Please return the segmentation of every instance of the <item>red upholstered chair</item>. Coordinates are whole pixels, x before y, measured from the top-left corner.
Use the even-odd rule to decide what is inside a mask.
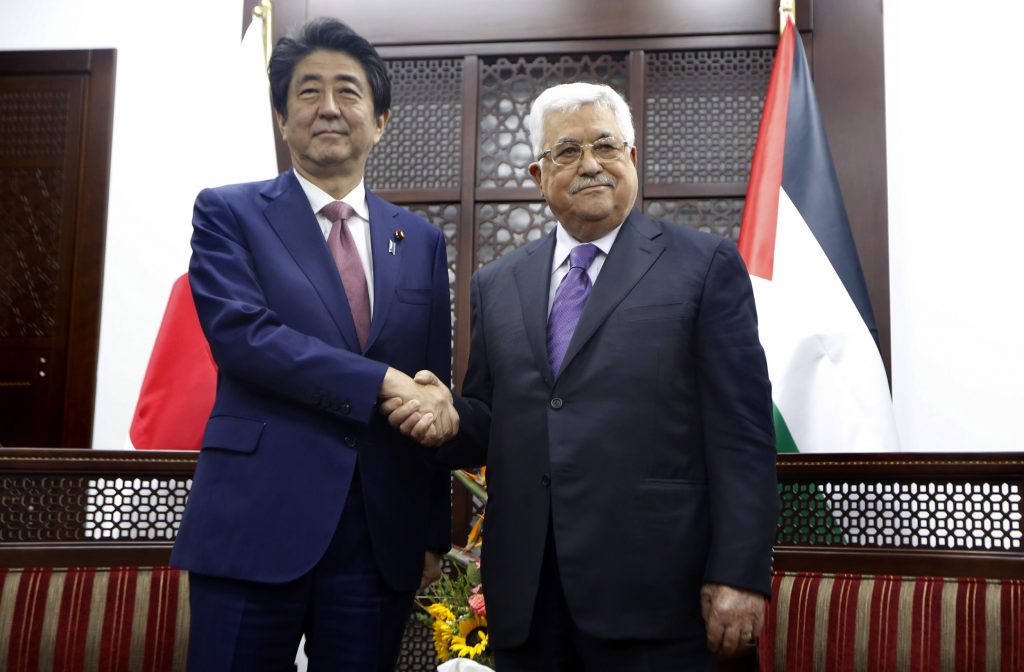
[[[0,644],[0,669],[9,672],[34,672],[38,670],[101,670],[105,672],[176,672],[184,670],[188,636],[187,585],[185,573],[166,567],[77,568],[67,569],[37,567],[22,569],[0,569]]]
[[[1017,579],[987,579],[964,577],[912,577],[794,572],[773,575],[774,600],[768,609],[759,652],[761,670],[782,672],[867,670],[872,672],[897,671],[925,672],[945,670],[1024,671],[1024,581]]]

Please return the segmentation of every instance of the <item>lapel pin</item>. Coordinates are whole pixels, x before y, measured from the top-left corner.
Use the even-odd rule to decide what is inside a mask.
[[[394,234],[392,239],[389,242],[389,247],[388,251],[390,255],[396,255],[396,244],[405,238],[405,232],[401,229],[397,229]]]

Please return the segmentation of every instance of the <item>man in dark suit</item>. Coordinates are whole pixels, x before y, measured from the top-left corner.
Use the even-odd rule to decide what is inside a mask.
[[[375,412],[379,396],[417,398],[444,434],[458,425],[445,385],[417,388],[406,373],[427,369],[445,379],[450,366],[450,312],[445,238],[424,220],[374,196],[363,185],[366,156],[382,136],[390,115],[390,82],[380,57],[368,42],[337,21],[317,20],[277,44],[268,70],[279,129],[290,150],[294,170],[268,181],[204,190],[196,200],[189,277],[200,320],[218,367],[217,397],[204,436],[190,496],[171,562],[189,570],[191,617],[189,670],[290,670],[301,635],[306,635],[311,670],[392,671],[415,589],[439,575],[439,557],[450,547],[449,475]]]
[[[477,271],[472,284],[472,336],[469,366],[457,406],[461,420],[460,436],[440,448],[439,457],[455,465],[487,463],[488,497],[482,564],[490,637],[499,670],[675,671],[712,669],[715,651],[730,654],[751,645],[760,630],[765,599],[770,590],[771,555],[777,515],[774,436],[770,390],[749,277],[732,241],[653,220],[632,209],[637,195],[636,149],[628,106],[610,87],[571,83],[549,89],[536,99],[529,118],[536,159],[529,170],[558,221],[555,232]],[[431,419],[394,400],[381,406],[395,426],[430,445],[440,444]],[[441,387],[428,373],[416,380]]]

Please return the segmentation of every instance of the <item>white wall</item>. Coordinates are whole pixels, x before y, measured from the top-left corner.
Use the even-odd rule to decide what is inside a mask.
[[[885,31],[894,408],[905,450],[1024,450],[1017,419],[1024,414],[1024,358],[1021,354],[1024,293],[1017,260],[1024,248],[1024,215],[1018,201],[1024,186],[1024,144],[1020,100],[1024,10],[1015,2],[976,0],[968,5],[947,0],[891,0],[885,4]],[[118,48],[116,99],[94,446],[113,449],[124,444],[138,391],[170,285],[187,268],[192,201],[200,188],[225,181],[237,162],[223,151],[222,133],[249,112],[229,97],[225,74],[240,34],[240,2],[183,0],[171,5],[125,0],[6,2],[0,27],[0,49]],[[965,10],[985,19],[977,29]]]
[[[1022,106],[1024,8],[1019,3],[1000,0],[976,0],[972,2],[891,0],[885,4],[885,37],[893,387],[895,413],[905,451],[982,451],[1023,450],[1024,386],[1024,282],[1020,276],[1024,249],[1024,116]]]
[[[266,173],[246,175],[236,158],[225,152],[223,138],[240,119],[251,119],[253,113],[228,93],[241,34],[241,2],[186,0],[168,4],[120,0],[4,2],[0,32],[0,50],[96,48],[117,48],[113,141],[99,361],[93,445],[98,448],[123,448],[140,385],[172,282],[188,268],[192,204],[200,188],[226,182],[271,177]],[[274,133],[267,116],[266,134]]]

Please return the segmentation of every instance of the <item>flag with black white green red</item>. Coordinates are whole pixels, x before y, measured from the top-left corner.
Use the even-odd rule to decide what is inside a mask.
[[[777,51],[753,160],[738,246],[751,275],[759,319],[759,328],[772,383],[779,452],[846,452],[899,450],[888,382],[877,343],[877,329],[817,103],[804,50],[796,28],[788,17]]]

